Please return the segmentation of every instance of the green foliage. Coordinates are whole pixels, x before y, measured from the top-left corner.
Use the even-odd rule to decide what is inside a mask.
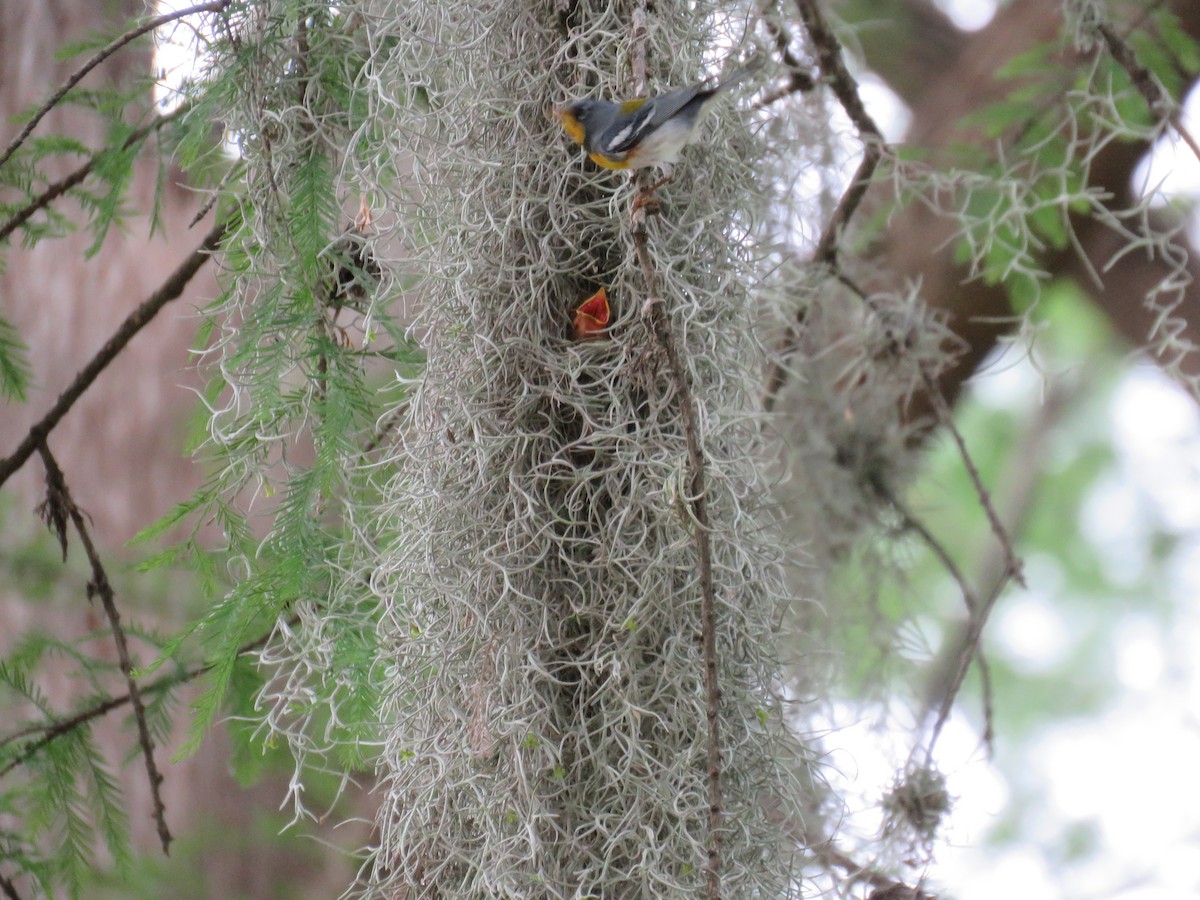
[[[64,159],[88,166],[88,175],[66,192],[84,211],[77,219],[48,204],[18,226],[23,240],[33,244],[86,226],[92,238],[88,256],[102,251],[107,236],[135,211],[128,197],[135,170],[152,147],[159,155],[160,183],[167,157],[186,169],[194,185],[219,185],[237,209],[223,251],[227,290],[208,308],[196,347],[226,358],[202,394],[203,408],[190,441],[209,473],[201,490],[138,535],[134,545],[153,549],[134,569],[139,579],[170,580],[172,597],[194,592],[208,599],[193,620],[167,635],[143,633],[126,612],[127,633],[160,654],[136,673],[145,692],[146,722],[161,752],[179,720],[177,688],[203,669],[203,689],[192,703],[190,737],[177,753],[192,752],[214,722],[232,712],[235,771],[245,784],[299,753],[288,737],[262,732],[259,698],[264,677],[245,648],[260,648],[276,623],[313,608],[330,612],[327,672],[316,676],[305,700],[283,710],[298,731],[320,737],[322,749],[315,766],[349,772],[371,767],[378,734],[377,610],[357,589],[342,597],[341,558],[357,539],[347,515],[376,501],[378,473],[364,467],[377,422],[402,394],[391,383],[397,370],[411,375],[423,362],[372,295],[381,275],[378,264],[335,252],[338,239],[350,226],[342,208],[353,198],[325,144],[288,140],[315,125],[308,119],[288,133],[236,127],[230,112],[240,107],[262,112],[261,89],[276,103],[293,103],[297,88],[305,92],[310,112],[342,134],[372,133],[360,80],[367,57],[345,44],[344,20],[332,11],[305,20],[310,48],[302,70],[294,64],[294,35],[304,4],[293,4],[297,14],[271,20],[261,42],[217,38],[207,70],[184,87],[184,108],[162,124],[127,118],[130,107],[145,109],[148,81],[115,89],[74,89],[65,101],[98,113],[109,129],[100,149],[63,135],[34,136],[0,172],[0,187],[7,187],[0,224],[21,213],[61,176],[46,167]],[[0,808],[22,823],[21,831],[0,835],[6,876],[26,874],[48,895],[83,896],[103,855],[119,882],[137,885],[128,847],[129,830],[112,767],[95,749],[91,717],[40,745],[45,730],[108,699],[122,682],[112,663],[93,651],[112,637],[99,633],[71,642],[31,635],[0,664],[4,708],[27,707],[26,724],[13,717],[0,737],[0,766],[17,765],[0,790]],[[245,185],[226,177],[233,163],[222,153],[223,132],[232,127],[256,160],[283,161],[269,194],[245,199]],[[0,396],[21,402],[28,393],[29,367],[19,333],[0,319]],[[76,707],[61,711],[42,691],[38,675],[49,661],[67,659],[80,685]],[[331,804],[339,792],[339,775],[309,774],[306,795]],[[370,307],[370,346],[354,346],[343,322]],[[348,285],[364,295],[348,314],[335,294]],[[140,766],[140,750],[131,739],[126,764]],[[55,560],[47,555],[45,578],[56,578]],[[179,567],[186,565],[195,578],[180,582]],[[99,45],[90,42],[67,49],[74,54]]]
[[[334,611],[356,607],[355,597],[342,597],[341,558],[350,539],[348,515],[375,500],[375,474],[361,469],[377,421],[401,394],[390,388],[375,358],[411,367],[421,363],[386,314],[372,304],[372,329],[392,339],[392,347],[354,348],[338,323],[343,304],[334,296],[347,278],[370,293],[377,279],[373,267],[335,253],[348,224],[342,210],[348,195],[328,153],[295,138],[315,127],[307,115],[320,113],[323,128],[350,134],[366,126],[367,109],[356,85],[364,59],[340,45],[342,20],[333,14],[304,21],[309,52],[301,68],[291,59],[293,18],[272,19],[258,42],[215,48],[220,62],[190,96],[184,119],[188,132],[175,146],[177,160],[203,167],[206,151],[193,122],[225,118],[231,131],[243,137],[247,166],[270,165],[277,173],[242,210],[242,217],[222,249],[228,290],[207,309],[200,346],[223,360],[202,395],[206,415],[196,423],[191,441],[212,473],[201,491],[138,536],[138,542],[156,541],[191,522],[191,536],[147,562],[151,567],[190,559],[202,574],[237,569],[237,579],[203,579],[220,597],[195,621],[166,644],[163,659],[199,647],[207,666],[202,694],[195,700],[190,738],[179,753],[193,752],[213,722],[230,708],[249,711],[256,692],[241,655],[244,645],[269,632],[275,621],[312,607]],[[315,686],[310,703],[285,710],[303,731],[305,721],[323,721],[344,766],[353,769],[368,763],[362,750],[375,735],[377,686],[368,663],[375,653],[374,614],[369,605],[348,617],[335,616],[327,666],[338,676]],[[303,84],[307,108],[296,108],[297,122],[248,127],[230,117],[230,110],[263,111],[259,90],[280,101]],[[201,521],[217,524],[225,542],[220,548],[204,547],[194,537]],[[259,767],[251,750],[238,766],[243,778],[252,778]],[[275,80],[263,80],[265,60],[279,53]],[[240,508],[252,494],[259,509],[252,523]]]
[[[27,348],[13,325],[0,315],[0,397],[9,401],[25,402],[28,388],[31,371],[27,356]]]
[[[0,688],[27,701],[48,720],[45,725],[28,729],[23,740],[13,741],[7,734],[0,748],[0,771],[22,765],[26,779],[10,779],[0,794],[0,807],[21,821],[22,830],[10,838],[4,855],[20,869],[34,875],[48,895],[58,893],[49,886],[57,885],[71,897],[83,897],[99,850],[103,848],[118,871],[128,866],[131,858],[128,823],[110,765],[98,751],[88,729],[70,729],[54,735],[52,740],[40,739],[56,718],[47,699],[33,680],[33,669],[46,653],[67,655],[76,661],[84,676],[95,684],[105,666],[73,647],[48,638],[33,637],[26,641],[0,669]],[[12,697],[3,697],[7,707],[13,708]],[[94,694],[85,700],[84,707],[96,699]]]
[[[63,61],[87,54],[91,54],[110,44],[120,33],[92,32],[87,37],[63,43],[55,52],[54,58],[59,61]]]
[[[1158,37],[1162,43],[1163,53],[1155,53],[1153,58],[1159,62],[1149,66],[1158,78],[1168,85],[1174,95],[1178,97],[1177,84],[1171,80],[1182,73],[1193,74],[1200,73],[1200,46],[1183,27],[1182,22],[1170,9],[1160,8],[1153,11],[1152,16]],[[1142,42],[1141,33],[1137,32],[1131,37],[1140,48]]]

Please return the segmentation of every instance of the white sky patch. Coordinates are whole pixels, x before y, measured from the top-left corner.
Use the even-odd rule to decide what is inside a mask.
[[[1136,582],[1145,570],[1148,560],[1146,538],[1153,522],[1143,494],[1124,472],[1103,477],[1091,490],[1084,501],[1080,516],[1079,527],[1085,538],[1097,548],[1104,577],[1116,585],[1130,585]]]
[[[911,112],[895,92],[880,78],[872,72],[863,72],[858,77],[859,93],[864,105],[888,142],[898,142],[904,137],[911,121]]]
[[[1121,458],[1126,477],[1151,497],[1167,525],[1178,530],[1200,530],[1200,414],[1195,401],[1157,370],[1148,366],[1138,366],[1118,388],[1112,412],[1113,439]]]
[[[992,0],[935,0],[935,4],[949,17],[958,28],[967,31],[976,31],[987,25],[994,16],[997,10],[997,3]]]
[[[1011,595],[998,607],[988,631],[988,637],[1003,649],[1009,661],[1018,669],[1030,675],[1052,670],[1061,664],[1074,643],[1072,632],[1062,614],[1052,603],[1046,594],[1032,592]],[[1032,570],[1028,575],[1031,585],[1040,584]]]
[[[1166,669],[1166,657],[1161,628],[1153,620],[1139,616],[1130,616],[1123,621],[1117,630],[1119,638],[1115,651],[1115,670],[1118,678],[1126,688],[1136,691],[1148,691],[1159,685]]]
[[[162,26],[154,32],[155,50],[154,64],[155,76],[155,100],[162,113],[170,112],[182,102],[179,90],[184,81],[195,76],[202,67],[205,41],[198,39],[196,24],[202,20],[194,16]],[[155,12],[159,15],[195,6],[194,0],[159,0],[155,5]]]
[[[1157,190],[1159,200],[1181,197],[1200,198],[1200,162],[1193,151],[1173,129],[1156,142],[1149,157],[1140,163],[1134,173],[1134,185],[1142,192]],[[1183,102],[1182,123],[1192,137],[1200,141],[1200,88],[1193,88]]]
[[[1200,734],[1181,723],[1167,724],[1174,705],[1168,696],[1157,700],[1131,699],[1099,721],[1054,727],[1030,749],[1029,758],[1048,794],[1047,815],[1061,823],[1095,822],[1101,843],[1098,861],[1113,853],[1122,863],[1123,877],[1107,872],[1107,892],[1140,872],[1153,873],[1157,882],[1187,844],[1195,841],[1195,798],[1200,796],[1200,770],[1194,762],[1200,758]]]
[[[1029,345],[1021,340],[1003,343],[991,353],[979,371],[969,381],[972,397],[983,405],[999,410],[1017,411],[1028,409],[1031,403],[1039,402],[1046,389],[1046,376],[1031,363]]]
[[[1132,181],[1134,189],[1140,196],[1152,195],[1152,203],[1163,205],[1174,200],[1188,201],[1200,205],[1200,162],[1195,153],[1173,129],[1155,143],[1151,151],[1135,170]],[[1183,102],[1181,119],[1183,126],[1195,141],[1200,141],[1200,87],[1194,87]],[[1200,210],[1194,210],[1190,219],[1188,231],[1192,246],[1200,246]]]
[[[1019,895],[1020,900],[1062,900],[1061,890],[1055,883],[1045,859],[1031,847],[1020,847],[997,852],[993,851],[985,857],[973,856],[961,863],[959,868],[960,878],[955,881],[952,896],[958,900],[1010,900]]]

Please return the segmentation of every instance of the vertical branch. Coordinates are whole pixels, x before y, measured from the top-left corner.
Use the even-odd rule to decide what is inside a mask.
[[[690,473],[688,502],[692,518],[701,593],[701,631],[707,732],[706,755],[708,790],[708,831],[706,877],[706,898],[716,900],[721,896],[721,822],[723,811],[721,772],[720,692],[716,641],[716,611],[710,523],[707,504],[704,453],[701,445],[695,401],[658,286],[653,260],[649,248],[645,209],[635,211],[632,236],[638,261],[642,270],[647,296],[643,310],[651,331],[665,355],[675,391],[679,399],[681,422],[688,453]],[[640,1],[633,15],[634,76],[637,87],[644,93],[647,80],[645,45],[645,3]]]
[[[846,227],[861,203],[884,156],[886,145],[882,132],[867,111],[859,94],[857,84],[844,63],[840,44],[825,20],[816,0],[795,0],[817,58],[822,81],[827,83],[855,127],[864,147],[862,160],[821,235],[814,253],[814,261],[829,268],[832,275],[840,277],[838,244]],[[798,322],[787,330],[780,342],[775,359],[767,372],[763,403],[767,411],[772,410],[789,373],[780,361],[795,348]]]
[[[923,371],[922,376],[927,391],[940,423],[950,432],[994,534],[1003,549],[1006,565],[1006,577],[1010,577],[1023,588],[1028,588],[1022,572],[1022,565],[1014,550],[1012,541],[994,506],[962,436],[954,424],[952,412],[932,376]]]
[[[164,854],[168,855],[172,836],[165,822],[165,806],[161,797],[160,788],[163,778],[156,765],[153,754],[154,748],[139,687],[133,675],[133,665],[115,601],[115,596],[87,527],[83,514],[70,495],[64,475],[43,439],[37,448],[46,470],[47,497],[41,508],[42,514],[57,536],[65,559],[67,551],[66,522],[69,518],[79,536],[92,570],[92,578],[88,585],[88,599],[99,597],[113,634],[120,669],[126,681],[148,777],[154,807],[153,814]]]

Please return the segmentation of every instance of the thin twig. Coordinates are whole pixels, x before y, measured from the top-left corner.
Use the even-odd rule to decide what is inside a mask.
[[[807,66],[798,59],[792,49],[792,38],[783,25],[764,14],[763,23],[776,48],[789,75],[788,81],[782,85],[765,93],[754,105],[754,109],[761,109],[771,105],[779,100],[798,92],[807,93],[815,88],[816,82]]]
[[[53,183],[0,227],[0,242],[4,240],[36,213],[82,182],[91,172],[104,153],[100,152],[94,154],[81,166],[58,181]],[[188,107],[182,106],[166,115],[157,116],[153,122],[131,133],[121,146],[121,150],[127,149],[150,134],[177,118]]]
[[[1007,531],[999,517],[962,436],[954,422],[952,413],[935,380],[926,371],[922,370],[922,378],[940,423],[950,432],[995,536],[1003,549],[1005,556],[1007,572],[1022,588],[1028,588],[1022,570],[1022,564],[1015,552]]]
[[[881,131],[868,112],[859,94],[857,83],[843,62],[841,45],[825,20],[816,0],[796,0],[799,11],[815,50],[823,81],[827,83],[857,130],[863,143],[863,158],[855,175],[839,202],[819,241],[815,254],[816,261],[836,268],[837,245],[844,229],[856,211],[883,156],[886,144]]]
[[[863,145],[863,157],[852,179],[840,198],[818,241],[813,257],[814,261],[827,267],[833,276],[842,278],[838,257],[838,245],[849,222],[859,207],[884,156],[887,145],[879,128],[867,111],[859,93],[857,83],[843,62],[841,45],[825,20],[816,0],[796,0],[798,9],[815,51],[823,82],[827,83],[857,130]],[[766,374],[762,405],[770,413],[789,374],[782,360],[794,350],[801,322],[785,330]]]
[[[244,159],[239,159],[235,164],[231,166],[213,190],[211,195],[205,202],[189,222],[187,227],[191,229],[205,217],[219,201],[222,193],[228,185],[231,180],[239,175],[244,167]]]
[[[1166,93],[1148,69],[1141,65],[1129,44],[1108,25],[1102,22],[1097,28],[1111,56],[1128,75],[1134,85],[1146,102],[1151,114],[1160,122],[1170,125],[1191,150],[1200,161],[1200,145],[1183,124],[1179,106]]]
[[[5,897],[9,900],[22,900],[12,881],[5,876],[0,875],[0,888],[3,892]]]
[[[946,638],[938,655],[929,667],[932,674],[925,692],[925,707],[919,719],[927,722],[937,709],[937,717],[925,755],[927,763],[932,760],[933,748],[961,687],[971,658],[979,654],[983,629],[995,603],[1011,575],[1003,548],[992,544],[973,579],[977,597],[982,590],[987,592],[987,598],[955,634]],[[1000,481],[1002,488],[997,493],[1005,502],[1004,518],[1007,533],[1019,533],[1033,501],[1041,469],[1039,462],[1044,453],[1044,445],[1055,425],[1083,385],[1091,383],[1091,373],[1086,369],[1069,381],[1061,380],[1051,385],[1035,418],[1011,454],[1011,461]],[[985,744],[990,746],[994,719],[990,703],[990,688],[984,687]],[[988,678],[988,669],[981,668],[981,677]],[[918,752],[919,745],[913,747],[913,756]]]
[[[848,887],[862,882],[876,888],[884,888],[896,883],[894,878],[879,869],[859,862],[836,846],[833,838],[822,829],[816,830],[813,822],[800,815],[786,813],[778,796],[771,794],[761,796],[761,808],[768,822],[781,828],[784,835],[813,855],[832,877],[835,869],[843,870],[847,876],[842,880]]]
[[[215,224],[200,244],[164,282],[160,287],[128,316],[106,343],[78,374],[69,386],[62,392],[52,408],[36,423],[31,427],[19,446],[7,457],[0,461],[0,487],[4,484],[30,457],[99,375],[117,356],[137,333],[150,322],[167,303],[179,297],[190,280],[207,261],[229,228],[225,221]]]
[[[708,515],[705,472],[706,462],[699,435],[699,425],[695,401],[658,286],[654,264],[649,248],[645,209],[638,209],[635,215],[632,234],[636,255],[642,270],[647,296],[643,309],[652,333],[664,352],[680,407],[680,415],[691,469],[688,501],[691,512],[701,595],[701,633],[707,728],[706,757],[709,807],[706,876],[706,900],[717,900],[721,897],[722,841],[721,828],[723,813],[720,714],[721,693],[719,688],[716,637],[716,603],[713,570],[710,520]],[[643,94],[648,84],[645,45],[646,3],[640,2],[633,14],[633,71],[636,89]]]
[[[972,623],[983,613],[983,607],[969,581],[954,561],[945,547],[919,518],[914,515],[900,499],[884,487],[884,497],[901,518],[905,528],[916,532],[939,560],[955,582],[960,590],[967,613],[968,622]],[[964,645],[965,663],[967,667],[974,658],[981,677],[981,689],[985,723],[984,741],[990,752],[993,734],[992,720],[993,698],[990,671],[981,643],[966,641]],[[955,695],[962,682],[960,677],[951,697]],[[967,671],[964,667],[962,675]]]
[[[165,24],[198,13],[223,11],[232,0],[213,0],[207,3],[180,10],[173,11],[157,16],[130,30],[105,46],[73,73],[63,84],[32,116],[18,135],[8,146],[0,158],[0,168],[6,163],[49,111],[60,102],[67,93],[93,69],[133,40]]]
[[[861,864],[845,853],[834,847],[831,840],[811,848],[816,856],[825,866],[827,870],[835,868],[843,870],[846,874],[845,882],[850,885],[858,883],[866,883],[877,889],[887,889],[896,883],[895,879],[878,870]]]
[[[994,607],[1008,580],[1007,575],[997,581],[992,591],[974,615],[970,617],[964,635],[961,648],[952,677],[939,706],[937,716],[931,729],[925,752],[925,766],[931,766],[935,747],[969,669],[971,661],[978,655],[984,628]]]
[[[680,404],[681,418],[691,470],[689,502],[693,519],[701,597],[701,621],[707,725],[707,755],[709,798],[709,834],[707,880],[707,897],[712,900],[720,897],[721,859],[721,820],[723,812],[720,748],[720,693],[717,664],[715,587],[713,575],[710,522],[707,507],[704,453],[700,444],[695,403],[661,297],[658,293],[655,272],[648,246],[644,217],[640,218],[633,231],[635,251],[643,272],[648,296],[644,308],[651,330],[664,352]]]
[[[884,497],[900,517],[905,528],[917,533],[939,560],[960,588],[964,603],[969,614],[974,614],[980,607],[979,601],[966,578],[946,549],[927,527],[907,507],[900,499],[884,487]]]
[[[361,448],[360,452],[365,455],[370,453],[379,448],[383,442],[397,427],[409,410],[409,402],[405,401],[383,419],[369,441]]]
[[[0,779],[26,762],[52,741],[113,710],[129,704],[133,698],[127,693],[98,702],[64,719],[22,729],[0,738],[0,747],[32,734],[42,734],[37,740],[30,743],[0,771]],[[141,696],[149,696],[191,681],[211,670],[214,664],[202,664],[174,674],[161,677],[141,688]],[[236,655],[240,657],[262,647],[269,639],[272,631],[238,648]],[[288,621],[294,624],[300,620],[297,614]]]
[[[91,566],[92,578],[88,585],[89,599],[99,597],[113,635],[120,670],[126,681],[151,792],[154,818],[164,855],[168,855],[172,837],[165,819],[165,809],[160,790],[163,778],[155,762],[153,738],[150,733],[144,704],[137,683],[126,637],[116,605],[115,595],[89,531],[82,512],[71,496],[62,471],[45,441],[37,447],[45,467],[47,495],[44,505],[48,518],[58,522],[65,513],[73,524]],[[65,553],[66,535],[60,530],[59,538]]]

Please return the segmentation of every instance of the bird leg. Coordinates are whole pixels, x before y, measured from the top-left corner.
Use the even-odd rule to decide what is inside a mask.
[[[657,214],[660,210],[660,202],[655,195],[656,191],[667,183],[673,177],[673,172],[665,175],[649,187],[640,190],[633,200],[631,215],[646,206],[648,214]]]

